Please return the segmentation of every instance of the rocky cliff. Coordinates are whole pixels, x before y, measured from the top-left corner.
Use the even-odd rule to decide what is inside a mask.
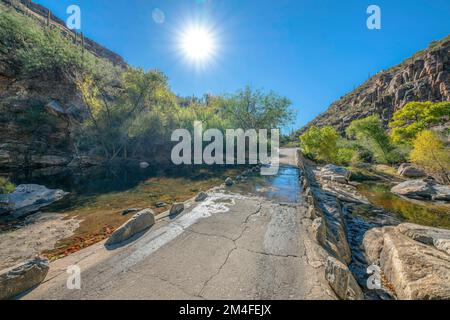
[[[432,42],[428,48],[419,52],[396,66],[378,73],[356,89],[332,104],[327,111],[320,115],[297,133],[298,136],[312,126],[323,126],[330,125],[342,132],[354,120],[364,118],[370,115],[377,114],[387,123],[391,119],[394,112],[401,108],[407,103],[413,101],[450,101],[450,35],[443,40]]]

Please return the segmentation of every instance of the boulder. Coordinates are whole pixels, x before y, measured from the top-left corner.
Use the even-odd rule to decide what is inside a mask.
[[[48,260],[39,257],[0,272],[0,300],[10,299],[24,292],[33,288],[41,283],[45,278],[49,270],[49,265]]]
[[[450,300],[450,231],[442,229],[421,226],[407,223],[394,227],[386,227],[373,229],[367,232],[364,238],[363,245],[368,261],[379,265],[386,278],[392,285],[398,297],[407,300]]]
[[[175,203],[171,208],[170,212],[170,216],[176,216],[183,212],[185,208],[184,203]]]
[[[331,181],[342,184],[347,184],[348,182],[348,178],[350,175],[347,169],[337,166],[329,164],[329,165],[324,166],[318,173],[319,176],[322,180]]]
[[[196,196],[195,201],[198,202],[202,202],[208,198],[208,194],[204,192],[201,192]]]
[[[408,164],[407,163],[400,165],[400,166],[398,170],[398,174],[404,177],[409,178],[416,178],[423,177],[426,175],[424,171],[421,169],[416,167],[411,164]]]
[[[38,211],[41,208],[47,206],[56,201],[60,200],[65,197],[68,193],[62,190],[58,190],[48,189],[44,186],[32,184],[27,185],[20,185],[15,189],[13,193],[7,195],[8,199],[8,209],[16,216],[20,216]]]
[[[340,299],[345,300],[364,300],[364,295],[356,280],[351,272],[347,266],[343,263],[335,258],[330,256],[327,261],[325,272],[326,278],[333,290]]]
[[[331,164],[329,164],[325,166],[320,170],[324,173],[328,173],[340,175],[345,176],[347,176],[349,173],[347,169],[343,167],[338,166]]]
[[[227,178],[225,181],[225,185],[229,187],[233,186],[234,184],[234,182],[231,178]]]
[[[426,180],[409,180],[399,184],[397,186],[393,187],[391,191],[396,194],[407,197],[412,199],[425,200],[435,200],[450,201],[450,187],[448,186],[438,184],[432,180],[424,179]]]
[[[146,209],[139,212],[133,216],[130,220],[125,223],[115,231],[113,233],[107,241],[105,245],[107,246],[111,246],[119,244],[125,241],[149,228],[155,224],[155,219],[154,212],[150,209]]]

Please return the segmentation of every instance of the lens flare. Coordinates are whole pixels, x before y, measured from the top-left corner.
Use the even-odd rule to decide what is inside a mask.
[[[186,57],[190,60],[197,62],[204,62],[212,58],[215,52],[216,48],[216,42],[214,36],[210,30],[204,26],[188,27],[181,35],[181,39],[180,43],[181,49]]]

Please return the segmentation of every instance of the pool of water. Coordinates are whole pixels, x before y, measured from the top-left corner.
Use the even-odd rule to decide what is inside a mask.
[[[426,226],[436,227],[450,229],[450,206],[447,204],[443,204],[410,200],[405,199],[394,194],[390,191],[392,187],[390,184],[384,183],[366,183],[361,185],[358,189],[360,193],[367,197],[370,202],[375,206],[390,212],[398,219],[403,222],[409,222]]]

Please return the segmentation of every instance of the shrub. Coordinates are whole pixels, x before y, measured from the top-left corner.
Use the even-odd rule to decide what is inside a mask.
[[[15,186],[13,183],[9,182],[9,180],[3,177],[0,177],[0,194],[7,194],[12,192],[15,190]]]
[[[331,162],[335,162],[338,152],[338,145],[339,135],[333,127],[328,126],[321,128],[313,127],[303,134],[300,138],[300,145],[302,150],[305,155],[313,159],[320,161]]]
[[[413,144],[413,149],[411,153],[411,161],[414,163],[424,167],[428,172],[442,176],[445,182],[450,182],[449,174],[450,170],[450,151],[436,133],[430,130],[425,130],[418,134]]]

